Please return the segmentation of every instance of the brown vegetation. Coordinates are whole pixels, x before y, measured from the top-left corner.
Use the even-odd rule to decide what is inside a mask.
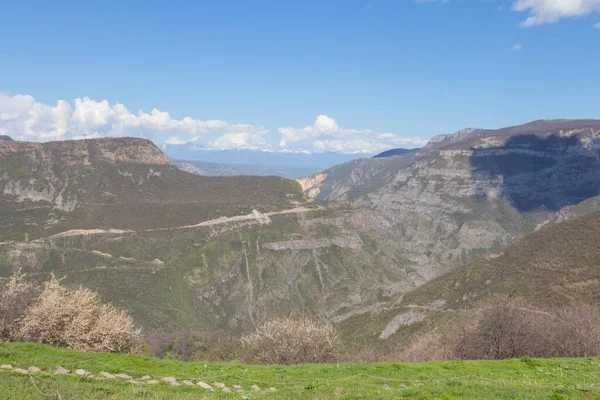
[[[324,363],[336,361],[339,355],[340,341],[338,332],[331,323],[307,314],[301,314],[292,316],[281,317],[258,326],[255,333],[243,336],[241,340],[246,361],[273,364],[280,364],[284,365],[304,363]]]
[[[27,307],[33,303],[37,297],[38,292],[34,286],[25,280],[25,276],[18,271],[11,277],[9,281],[0,288],[0,341],[7,341],[14,340],[18,331],[22,316]]]
[[[536,307],[519,298],[497,295],[478,304],[477,308],[458,312],[455,318],[440,325],[413,341],[409,347],[393,358],[397,360],[415,362],[439,360],[470,359],[503,359],[527,356],[532,357],[587,357],[600,355],[600,309],[596,306],[584,303],[575,303],[561,308],[544,310]]]
[[[0,326],[2,330],[0,339],[38,342],[83,351],[94,351],[128,353],[139,352],[139,331],[134,328],[133,321],[128,312],[100,302],[98,294],[82,287],[74,290],[64,288],[54,276],[45,284],[42,293],[36,296],[36,289],[19,275],[15,275],[0,293]]]

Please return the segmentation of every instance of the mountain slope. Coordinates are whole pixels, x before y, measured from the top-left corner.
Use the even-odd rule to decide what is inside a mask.
[[[197,176],[178,170],[156,146],[147,140],[132,138],[117,138],[41,143],[13,142],[8,141],[0,142],[0,201],[3,205],[3,225],[12,225],[6,214],[14,215],[19,210],[22,225],[29,224],[29,238],[70,229],[108,228],[133,229],[168,227],[200,222],[228,213],[248,212],[257,207],[265,211],[289,205],[289,199],[300,200],[302,196],[293,182],[277,177],[238,177],[218,178]],[[2,230],[0,238],[23,236],[24,230],[14,224],[16,231]]]
[[[149,329],[225,330],[236,333],[251,330],[257,322],[298,309],[310,309],[338,323],[357,320],[387,307],[438,276],[504,248],[540,228],[600,209],[598,152],[600,129],[590,122],[569,122],[572,131],[549,129],[526,135],[465,131],[437,140],[419,151],[399,156],[354,161],[330,169],[324,185],[342,181],[342,186],[322,186],[314,201],[303,200],[297,183],[280,178],[240,177],[199,177],[179,171],[170,165],[94,162],[87,166],[82,156],[71,163],[62,150],[66,145],[44,147],[22,162],[0,162],[4,169],[2,184],[10,189],[1,202],[0,276],[7,277],[13,269],[21,268],[40,280],[51,272],[65,277],[68,284],[89,286],[110,300],[130,309],[137,321]],[[66,187],[62,199],[76,200],[73,210],[59,208],[55,197]],[[48,174],[54,195],[34,201],[44,187]],[[17,182],[28,189],[28,197],[22,199],[11,190]],[[382,317],[377,335],[391,322]],[[116,198],[111,202],[103,199],[108,192]],[[334,200],[322,202],[320,195]],[[356,326],[347,332],[360,332]]]
[[[427,330],[429,322],[437,319],[452,311],[471,307],[478,301],[498,292],[527,298],[532,304],[544,307],[559,306],[574,300],[583,300],[587,302],[600,302],[600,247],[597,239],[600,235],[600,212],[594,212],[584,217],[549,226],[527,236],[498,253],[489,255],[471,264],[458,268],[431,281],[385,308],[379,314],[363,315],[344,322],[348,327],[360,325],[369,327],[355,336],[356,341],[366,341],[375,335],[379,336],[388,329],[388,336],[380,339],[381,345],[392,346],[396,343],[406,342],[407,338],[421,330]],[[393,320],[405,322],[394,325]],[[394,326],[394,331],[390,333],[389,326]]]

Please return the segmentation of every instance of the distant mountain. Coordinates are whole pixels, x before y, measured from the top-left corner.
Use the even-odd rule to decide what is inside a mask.
[[[0,135],[0,141],[12,141],[14,140],[10,137],[5,135]]]
[[[173,160],[174,165],[184,171],[205,176],[232,176],[243,175],[266,176],[279,176],[290,179],[296,179],[319,171],[313,168],[305,168],[283,167],[258,165],[240,164],[234,164],[216,163],[200,161]]]
[[[166,145],[163,150],[167,155],[173,159],[192,161],[199,161],[223,164],[237,164],[271,166],[290,168],[305,168],[317,171],[331,167],[354,159],[373,156],[370,154],[345,154],[332,152],[316,153],[276,152],[271,151],[249,150],[215,150],[197,149],[192,145],[189,144],[185,145]]]
[[[378,154],[373,157],[374,158],[382,158],[395,156],[402,155],[412,152],[416,151],[416,149],[406,149],[399,148],[395,149],[391,149]]]

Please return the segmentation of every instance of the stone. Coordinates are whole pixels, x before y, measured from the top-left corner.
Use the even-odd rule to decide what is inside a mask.
[[[278,390],[277,389],[273,387],[269,387],[268,389],[265,389],[270,392],[274,392]]]
[[[99,373],[99,375],[105,378],[111,379],[115,379],[116,377],[114,375],[104,371],[103,371]]]
[[[56,365],[54,374],[59,375],[61,375],[68,374],[70,371],[60,366],[57,366]]]
[[[12,372],[21,374],[28,375],[29,373],[30,372],[26,370],[21,368],[14,368],[13,367]]]
[[[148,380],[152,379],[152,377],[148,375],[144,375],[146,376],[141,377],[140,380]]]
[[[29,372],[33,373],[37,373],[41,372],[41,369],[35,366],[30,366],[28,369]]]
[[[178,382],[171,382],[170,385],[173,386],[179,386],[182,385]]]
[[[149,380],[145,382],[149,385],[153,385],[161,383],[157,380]]]
[[[259,386],[255,384],[251,386],[251,389],[255,391],[259,391],[261,390]]]
[[[0,368],[3,369],[8,369],[12,370],[13,366],[9,364],[3,364],[5,365],[1,365]]]
[[[212,385],[206,384],[208,383],[202,382],[201,381],[197,383],[197,385],[205,389],[213,391],[214,389],[210,386]]]
[[[132,377],[126,374],[122,373],[118,374],[115,374],[114,376],[121,379],[125,380],[129,380],[133,379]]]
[[[159,379],[161,380],[161,381],[169,383],[173,383],[177,381],[178,380],[174,377],[164,377]]]
[[[131,379],[132,380],[127,380],[128,383],[139,385],[140,384],[144,384],[144,382],[138,381]]]
[[[214,386],[217,388],[222,389],[226,387],[227,386],[223,383],[219,382],[214,382],[213,385]]]
[[[226,387],[222,388],[222,391],[227,393],[231,393],[232,392],[230,388]]]
[[[239,384],[235,384],[231,386],[235,389],[242,389],[242,386],[238,385]]]
[[[75,374],[79,376],[86,376],[90,374],[90,373],[83,369],[78,369],[74,371]]]
[[[188,380],[183,380],[182,383],[187,386],[194,386],[196,385],[192,382]]]

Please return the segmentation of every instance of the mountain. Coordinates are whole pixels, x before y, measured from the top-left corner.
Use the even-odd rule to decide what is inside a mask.
[[[382,158],[394,156],[403,155],[417,150],[415,149],[407,149],[398,148],[394,149],[391,149],[378,154],[373,157],[374,158]]]
[[[268,176],[279,176],[290,179],[295,179],[317,172],[317,169],[313,168],[287,167],[267,166],[261,165],[216,163],[199,161],[173,160],[174,165],[181,170],[200,175],[209,176],[230,176],[245,175]]]
[[[495,293],[502,293],[526,298],[534,305],[542,307],[562,306],[574,300],[600,302],[600,247],[597,242],[600,232],[600,212],[594,212],[585,216],[554,225],[547,226],[525,237],[508,247],[468,265],[456,269],[429,282],[390,305],[382,308],[381,313],[358,316],[345,322],[346,328],[355,333],[355,341],[371,341],[375,335],[381,339],[371,344],[391,347],[407,342],[407,338],[429,329],[432,322],[452,314],[452,311],[471,307],[481,300]],[[367,327],[359,332],[354,329],[356,325]]]
[[[167,156],[150,141],[136,138],[108,138],[102,139],[36,143],[9,141],[0,142],[0,181],[2,210],[0,220],[5,228],[0,231],[0,240],[8,238],[22,238],[25,231],[31,239],[73,228],[82,229],[110,228],[123,229],[163,228],[216,218],[224,213],[250,212],[255,206],[269,210],[277,205],[288,205],[290,198],[302,199],[296,184],[278,177],[233,177],[225,178],[201,177],[178,170]]]
[[[333,152],[315,153],[311,153],[284,151],[278,152],[273,151],[251,150],[218,150],[198,149],[192,144],[184,145],[165,145],[163,150],[167,155],[173,159],[192,161],[199,161],[223,164],[240,164],[266,166],[282,168],[303,168],[311,169],[315,172],[354,159],[362,157],[369,157],[373,154],[345,154]]]
[[[372,341],[399,313],[385,313],[432,280],[492,254],[539,230],[600,210],[600,121],[540,121],[501,130],[468,130],[436,138],[421,150],[397,156],[354,160],[301,180],[306,198],[296,181],[273,177],[203,177],[180,171],[150,142],[127,138],[46,143],[0,142],[0,277],[6,277],[17,267],[39,280],[51,273],[65,277],[65,284],[89,286],[108,300],[128,308],[138,323],[150,330],[225,330],[236,334],[253,329],[258,322],[299,309],[310,309],[341,325],[349,338],[368,332]],[[360,325],[373,321],[373,329]]]

